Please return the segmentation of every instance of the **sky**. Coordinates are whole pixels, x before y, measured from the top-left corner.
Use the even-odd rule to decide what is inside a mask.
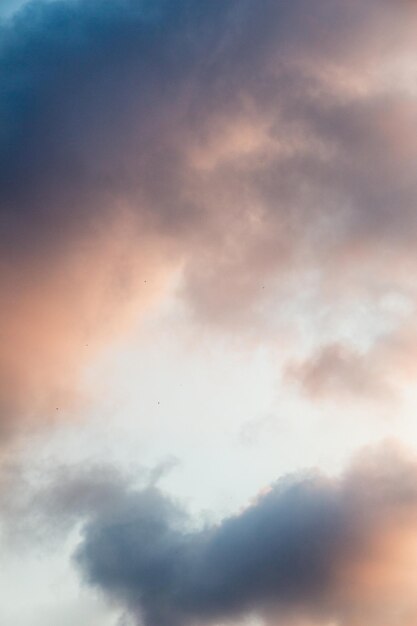
[[[10,626],[415,626],[417,618],[415,584],[417,573],[417,280],[417,4],[410,0],[30,0],[3,0],[0,4],[0,556],[0,625]]]

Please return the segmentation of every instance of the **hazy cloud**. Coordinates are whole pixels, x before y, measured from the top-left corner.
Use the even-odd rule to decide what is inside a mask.
[[[2,435],[15,431],[16,421],[35,416],[51,419],[57,408],[71,407],[80,368],[102,343],[128,328],[139,312],[162,293],[171,273],[182,270],[182,294],[197,320],[228,327],[253,319],[268,286],[285,285],[287,299],[297,292],[304,272],[318,271],[321,296],[345,297],[373,283],[409,290],[409,269],[415,270],[414,256],[416,184],[415,23],[412,4],[373,0],[347,2],[321,0],[312,7],[307,0],[257,2],[250,0],[156,2],[125,0],[32,2],[0,26],[0,155],[1,415]]]

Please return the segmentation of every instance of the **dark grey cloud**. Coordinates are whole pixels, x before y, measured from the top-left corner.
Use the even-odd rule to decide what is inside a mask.
[[[334,620],[347,626],[366,623],[377,624],[381,607],[389,614],[391,604],[400,601],[402,588],[381,576],[385,572],[396,572],[398,564],[383,546],[392,544],[392,530],[415,538],[417,505],[416,464],[394,447],[386,446],[377,451],[365,451],[339,479],[329,479],[315,471],[281,479],[245,509],[216,525],[197,530],[180,505],[154,487],[137,490],[127,487],[108,499],[106,507],[90,508],[75,559],[88,582],[98,587],[136,616],[138,623],[153,626],[211,623],[255,614],[280,624],[303,618],[313,623]],[[407,587],[403,613],[399,613],[398,624],[407,625],[411,616],[415,616],[416,606]],[[371,589],[367,590],[374,570],[377,583],[387,596],[379,596],[376,604]],[[372,572],[370,581],[365,572]]]

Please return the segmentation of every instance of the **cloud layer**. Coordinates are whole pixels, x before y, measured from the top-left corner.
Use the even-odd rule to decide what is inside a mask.
[[[414,269],[416,162],[415,16],[412,3],[370,0],[349,2],[321,0],[313,6],[306,0],[257,2],[250,0],[155,2],[126,0],[46,2],[32,2],[1,26],[0,63],[0,167],[1,249],[0,266],[2,347],[0,356],[2,433],[11,432],[22,417],[51,416],[57,407],[70,406],[80,367],[96,348],[124,329],[162,290],[171,273],[182,270],[182,293],[196,319],[230,328],[250,319],[262,305],[265,285],[283,288],[283,306],[294,297],[314,271],[322,298],[354,298],[372,283],[376,291],[404,290],[415,303],[415,290],[408,278]]]
[[[195,324],[243,334],[264,323],[282,331],[294,324],[294,348],[283,381],[297,384],[312,398],[392,400],[400,386],[415,379],[416,332],[417,138],[417,15],[415,2],[388,0],[147,0],[33,0],[0,24],[0,459],[6,442],[35,423],[48,424],[60,414],[73,413],[83,398],[80,382],[84,366],[116,337],[134,327],[140,315],[178,284],[177,294]],[[337,479],[315,471],[279,480],[241,511],[215,525],[201,525],[154,484],[140,490],[110,469],[73,478],[63,474],[53,489],[31,499],[35,512],[46,511],[54,523],[83,525],[76,560],[83,577],[146,626],[194,626],[255,616],[279,626],[414,626],[417,619],[414,578],[417,562],[417,464],[389,446],[378,452],[365,452]],[[16,467],[0,474],[1,510],[19,523],[23,510],[12,503]]]

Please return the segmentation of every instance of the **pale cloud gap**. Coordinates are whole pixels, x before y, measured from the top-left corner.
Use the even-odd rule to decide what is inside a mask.
[[[1,27],[0,62],[0,112],[3,122],[0,133],[1,283],[1,429],[3,438],[35,416],[48,420],[73,403],[80,368],[99,347],[130,327],[141,311],[162,296],[174,271],[182,274],[180,294],[197,322],[229,329],[254,320],[264,298],[265,287],[283,289],[283,307],[295,297],[306,273],[318,272],[317,290],[324,302],[340,299],[348,304],[371,284],[376,291],[404,290],[415,303],[415,290],[409,279],[414,263],[417,142],[415,91],[416,23],[412,4],[403,2],[320,0],[313,5],[306,0],[256,2],[252,0],[148,2],[90,0],[52,3],[31,2]]]

